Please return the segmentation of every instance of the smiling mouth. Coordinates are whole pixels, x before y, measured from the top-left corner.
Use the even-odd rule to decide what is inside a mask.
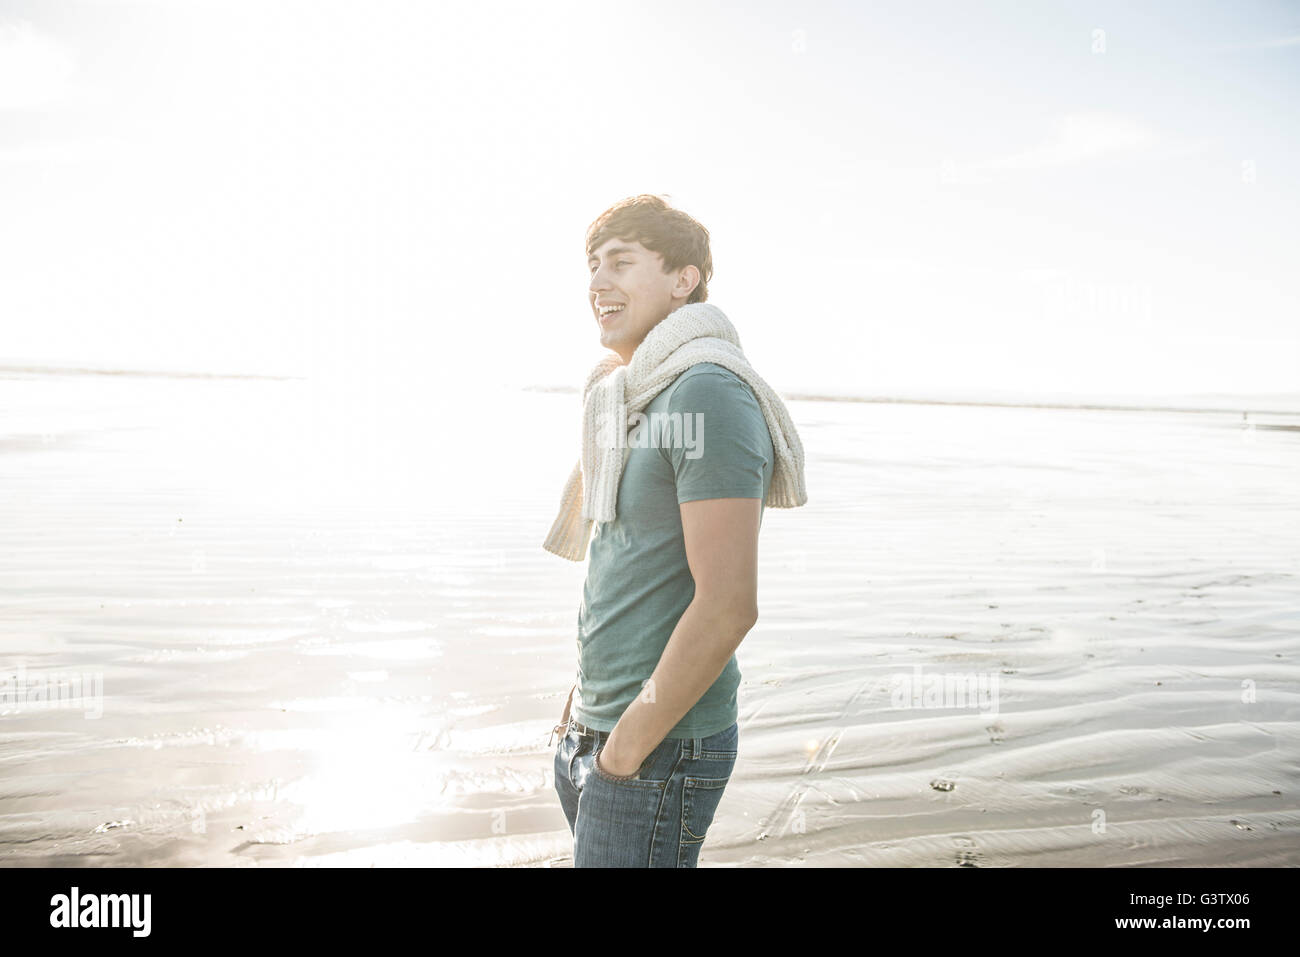
[[[601,326],[606,325],[611,322],[619,316],[625,311],[626,307],[625,307],[601,314],[598,316]]]

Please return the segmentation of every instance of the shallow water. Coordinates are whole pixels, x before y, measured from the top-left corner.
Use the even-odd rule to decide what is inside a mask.
[[[548,736],[573,676],[575,618],[584,569],[540,549],[577,451],[576,396],[495,390],[450,401],[416,384],[322,388],[306,382],[15,374],[0,379],[0,663],[11,681],[88,675],[94,693],[54,708],[15,694],[0,700],[0,863],[11,865],[567,864],[572,844],[552,786]],[[808,506],[766,511],[761,546],[760,621],[741,647],[741,758],[702,855],[702,865],[1096,865],[1300,863],[1300,568],[1300,434],[1242,427],[1240,415],[801,402],[789,403],[808,453]],[[898,694],[905,677],[920,687],[930,675],[982,679],[997,695],[976,703]]]

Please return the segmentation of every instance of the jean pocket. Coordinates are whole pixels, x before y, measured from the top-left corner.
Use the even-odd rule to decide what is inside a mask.
[[[601,749],[597,748],[594,752],[587,755],[588,781],[595,779],[619,787],[635,787],[663,789],[667,781],[655,779],[653,773],[657,751],[652,753],[644,760],[634,776],[625,778],[614,777],[598,766],[597,759]]]
[[[680,842],[684,845],[697,845],[703,842],[711,825],[730,777],[709,778],[688,776],[683,780],[683,793]]]

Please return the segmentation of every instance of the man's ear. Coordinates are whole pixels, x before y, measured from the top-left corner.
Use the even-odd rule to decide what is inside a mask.
[[[700,282],[701,275],[699,269],[695,265],[691,264],[684,267],[679,273],[673,292],[674,297],[688,298]]]

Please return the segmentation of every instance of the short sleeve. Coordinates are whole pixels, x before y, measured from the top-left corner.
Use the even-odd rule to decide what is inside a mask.
[[[772,442],[761,408],[747,384],[727,372],[702,371],[678,381],[667,403],[668,420],[661,424],[659,451],[672,466],[678,503],[715,498],[765,498],[765,469],[773,460]]]

